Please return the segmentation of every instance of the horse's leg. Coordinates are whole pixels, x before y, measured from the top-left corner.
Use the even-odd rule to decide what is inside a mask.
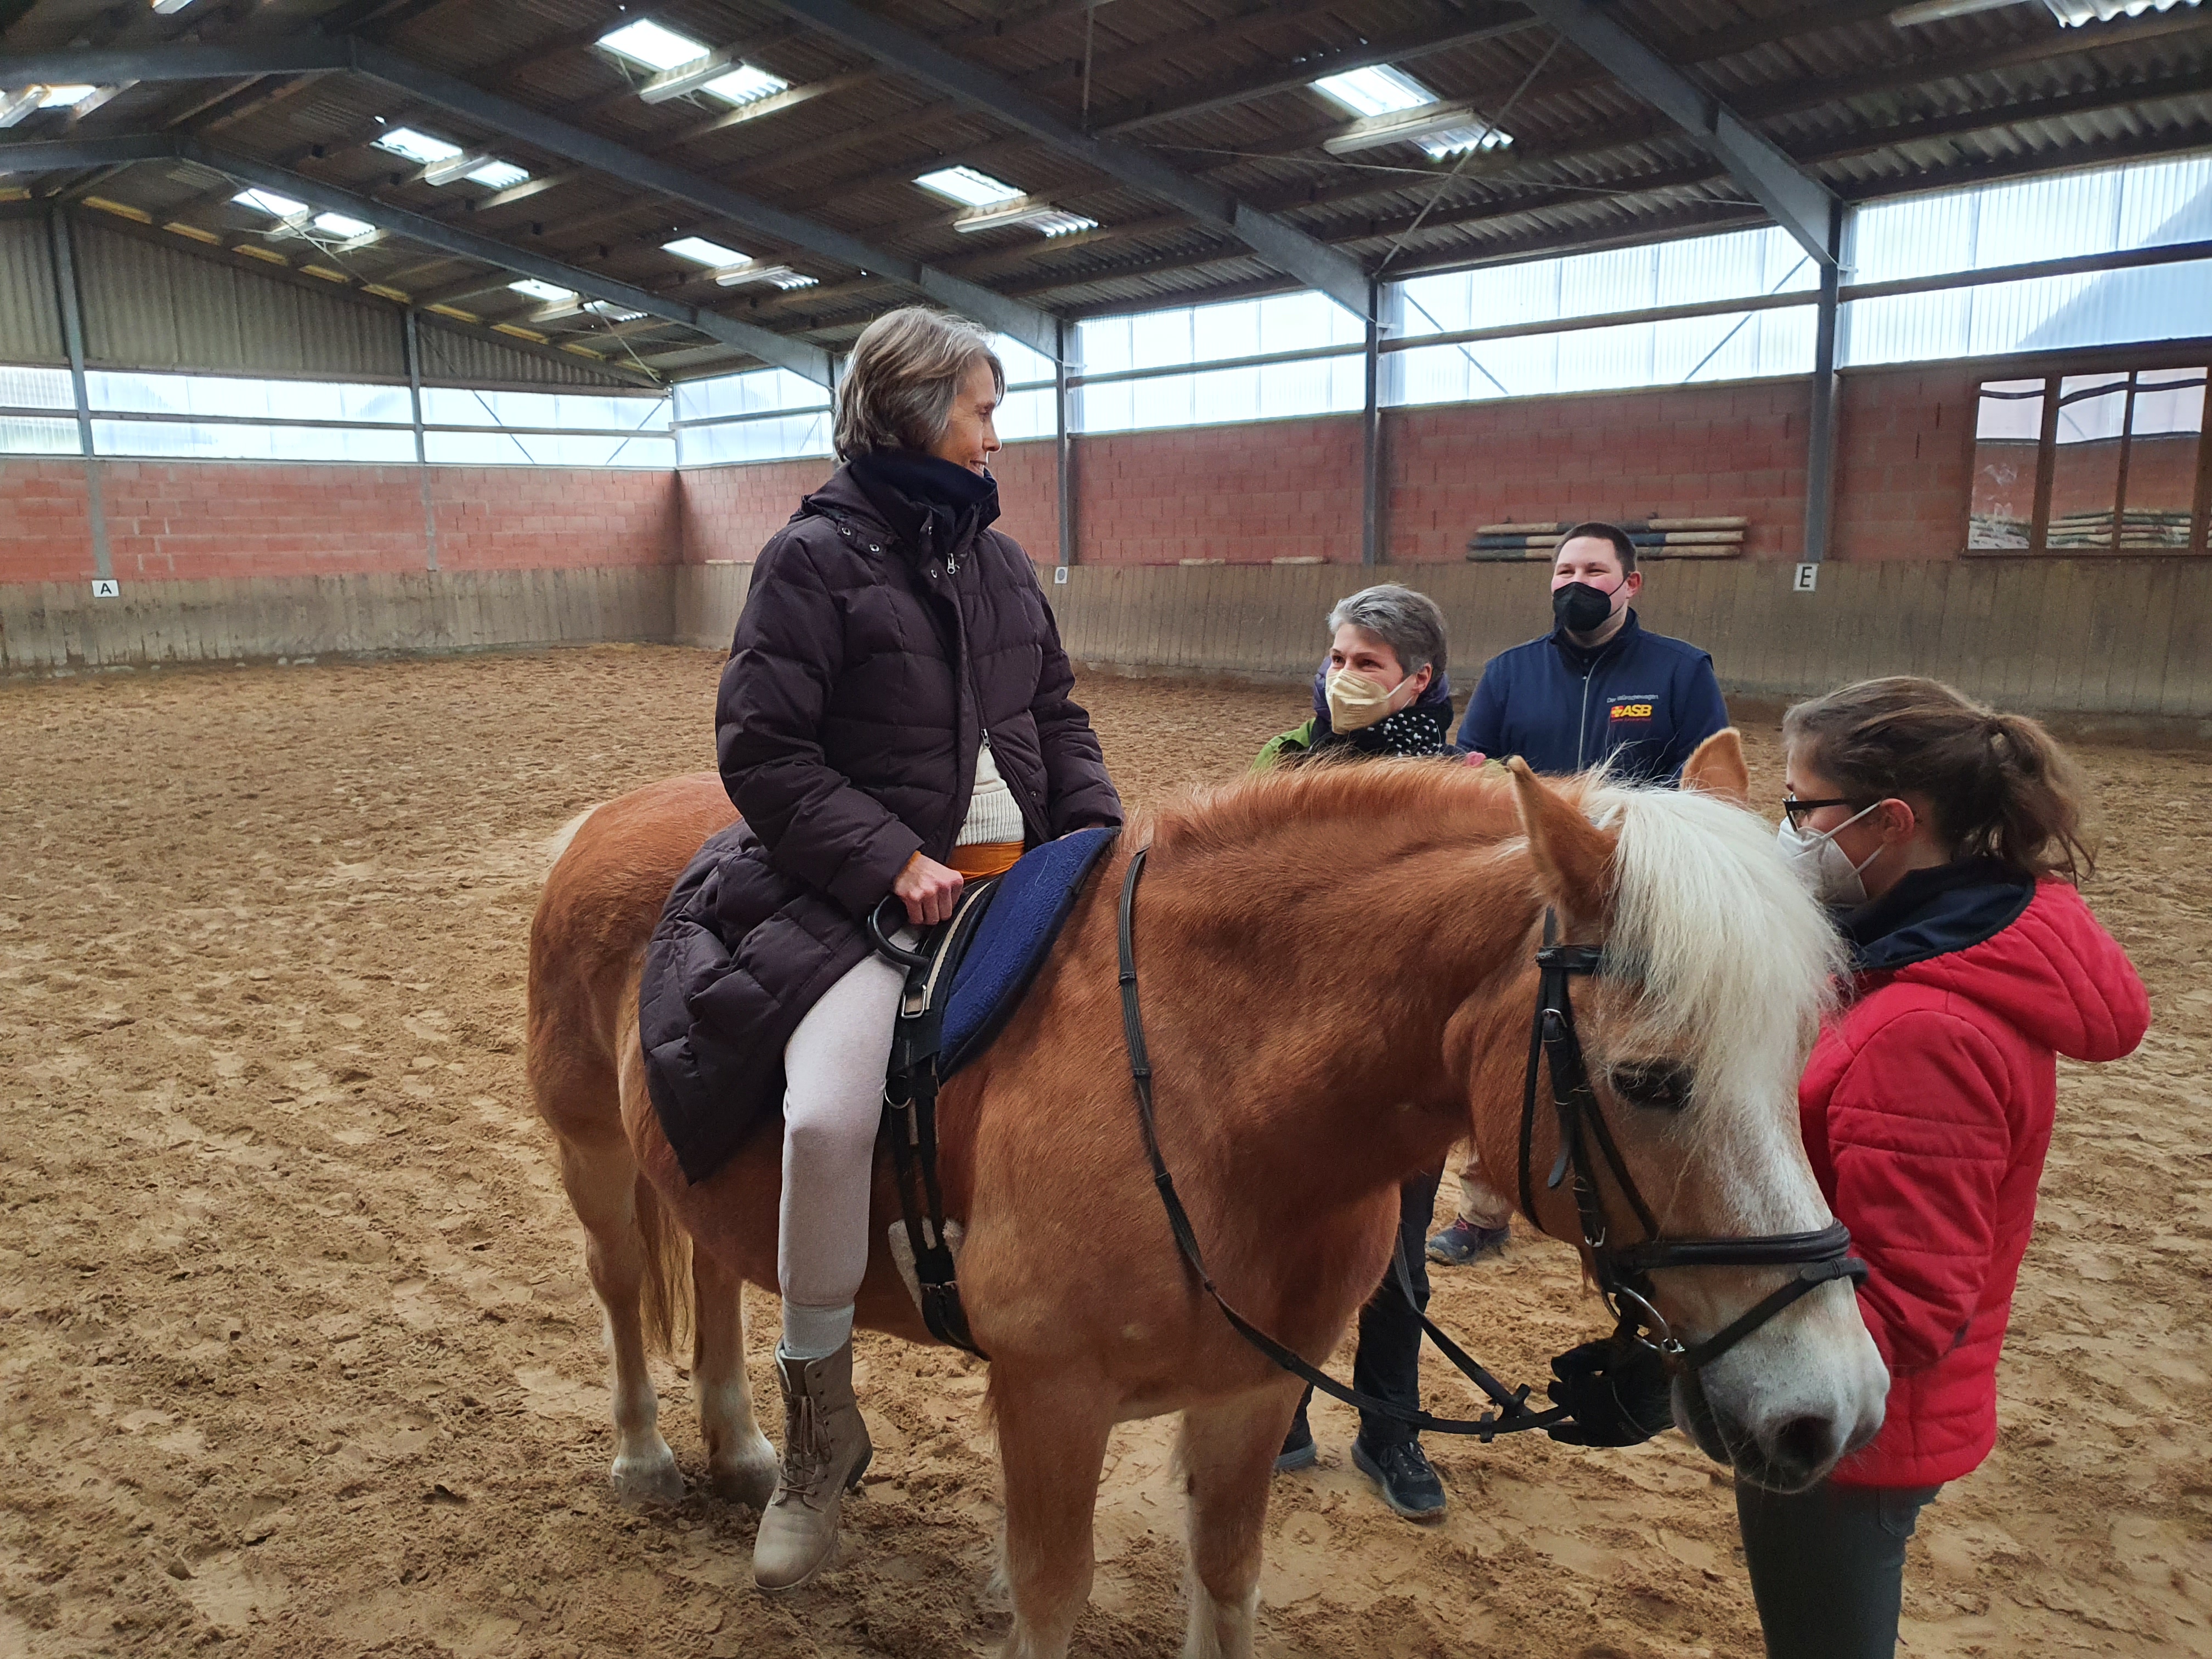
[[[743,1279],[720,1265],[705,1249],[694,1248],[692,1266],[695,1297],[695,1334],[692,1381],[698,1395],[701,1425],[714,1489],[724,1498],[757,1509],[763,1508],[774,1493],[780,1469],[776,1452],[757,1425],[745,1367],[745,1332],[742,1299]]]
[[[1188,1496],[1189,1622],[1184,1659],[1249,1659],[1254,1647],[1265,1516],[1273,1463],[1293,1416],[1298,1395],[1294,1380],[1218,1404],[1184,1411],[1179,1454]]]
[[[685,1486],[673,1454],[657,1430],[658,1400],[647,1367],[641,1302],[651,1267],[637,1200],[638,1169],[625,1141],[617,1137],[586,1145],[563,1138],[559,1142],[562,1184],[586,1233],[586,1269],[603,1310],[614,1369],[613,1409],[617,1448],[609,1478],[617,1497],[626,1502],[681,1499]]]
[[[1113,1413],[1106,1401],[1069,1388],[1060,1378],[1015,1379],[994,1373],[992,1389],[1005,1487],[1005,1566],[1015,1614],[1005,1659],[1062,1659],[1091,1589],[1094,1565],[1092,1529],[1096,1498]]]

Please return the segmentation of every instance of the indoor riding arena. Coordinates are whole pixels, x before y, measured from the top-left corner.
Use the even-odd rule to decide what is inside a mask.
[[[1000,1565],[1006,1500],[984,1360],[861,1331],[854,1373],[873,1446],[826,1571],[779,1595],[754,1584],[758,1510],[714,1490],[688,1340],[651,1360],[681,1500],[617,1494],[606,1326],[525,1065],[532,914],[576,816],[648,782],[717,768],[716,690],[763,546],[836,471],[835,406],[862,331],[917,303],[980,327],[998,355],[996,526],[1026,550],[1130,821],[1244,776],[1262,744],[1319,712],[1336,602],[1381,582],[1430,595],[1448,621],[1452,730],[1494,655],[1548,634],[1570,527],[1605,520],[1634,549],[1636,624],[1709,652],[1767,830],[1784,813],[1783,710],[1870,676],[1923,675],[2050,726],[2094,787],[2095,865],[2080,891],[2148,988],[2150,1033],[2126,1059],[2058,1065],[2057,1118],[1996,1382],[1996,1449],[1924,1510],[1905,1553],[1899,1654],[2212,1656],[2212,6],[2187,0],[0,0],[0,1656],[982,1656],[1019,1635]],[[1729,1469],[1673,1428],[1624,1448],[1425,1434],[1447,1504],[1426,1526],[1393,1515],[1352,1458],[1353,1411],[1318,1400],[1314,1465],[1273,1477],[1250,1651],[1275,1659],[1759,1659],[1765,1645]],[[1232,1651],[1186,1643],[1185,1481],[1170,1416],[1116,1426],[1097,1498],[1096,1576],[1066,1651],[1098,1659]],[[1577,1252],[1516,1217],[1503,1253],[1428,1267],[1437,1324],[1539,1405],[1552,1358],[1612,1325]],[[774,1286],[746,1288],[747,1371],[764,1432],[782,1441]],[[1488,1403],[1433,1349],[1419,1361],[1423,1405],[1464,1419]],[[1285,902],[1343,870],[1283,870]]]

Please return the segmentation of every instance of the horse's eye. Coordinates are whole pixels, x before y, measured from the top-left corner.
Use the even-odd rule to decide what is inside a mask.
[[[1612,1067],[1607,1076],[1614,1094],[1634,1106],[1679,1114],[1690,1104],[1694,1079],[1691,1067],[1668,1061],[1626,1062]]]

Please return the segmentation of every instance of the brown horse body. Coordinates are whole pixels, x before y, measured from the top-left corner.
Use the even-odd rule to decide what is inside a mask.
[[[1595,828],[1583,800],[1516,774],[1512,788],[1431,764],[1373,764],[1254,781],[1157,821],[1134,933],[1158,1091],[1161,1143],[1220,1285],[1243,1313],[1311,1358],[1325,1357],[1386,1268],[1401,1179],[1437,1164],[1473,1125],[1490,1167],[1511,1170],[1540,917],[1549,903],[1585,937],[1602,938],[1614,910],[1616,830]],[[975,1334],[992,1358],[990,1390],[1004,1468],[1014,1654],[1060,1655],[1091,1584],[1092,1507],[1109,1430],[1116,1421],[1178,1410],[1190,1507],[1191,1655],[1250,1652],[1268,1477],[1300,1386],[1239,1339],[1199,1290],[1176,1249],[1143,1158],[1131,1099],[1115,968],[1116,896],[1139,825],[1092,877],[1041,976],[988,1052],[947,1085],[940,1104],[947,1209],[967,1224],[960,1279]],[[781,1138],[759,1133],[710,1180],[685,1183],[647,1098],[635,1007],[641,955],[668,890],[702,839],[732,817],[714,777],[650,785],[586,819],[550,878],[532,933],[529,1071],[539,1110],[555,1131],[615,1354],[617,1488],[641,1497],[681,1492],[645,1370],[646,1332],[675,1323],[668,1275],[691,1240],[696,1372],[712,1477],[726,1495],[758,1504],[772,1488],[775,1464],[746,1395],[738,1285],[775,1286]],[[1769,1195],[1728,1192],[1708,1141],[1655,1134],[1631,1147],[1680,1231],[1727,1231],[1825,1219],[1789,1112]],[[859,1322],[916,1342],[928,1338],[882,1243],[896,1205],[879,1178]],[[1848,1297],[1822,1291],[1774,1328],[1863,1371],[1873,1352]],[[1711,1330],[1776,1281],[1745,1270],[1680,1286],[1668,1316]],[[1594,1036],[1634,1046],[1644,1021],[1632,992],[1601,992],[1591,1004]],[[1834,1450],[1873,1432],[1863,1398],[1819,1401]],[[1715,1403],[1747,1447],[1767,1445],[1762,1417],[1723,1389]],[[1557,1194],[1536,1220],[1573,1237],[1572,1209]],[[1733,1387],[1747,1399],[1774,1394],[1753,1358]]]

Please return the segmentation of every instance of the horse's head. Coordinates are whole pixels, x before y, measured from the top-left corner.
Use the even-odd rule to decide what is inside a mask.
[[[1814,1232],[1833,1221],[1808,1164],[1799,1133],[1798,1079],[1842,962],[1828,921],[1776,852],[1771,832],[1745,805],[1741,748],[1730,731],[1699,750],[1680,791],[1620,787],[1600,781],[1558,790],[1515,763],[1516,800],[1538,887],[1565,942],[1600,947],[1595,971],[1571,980],[1571,1016],[1589,1079],[1593,1125],[1581,1138],[1607,1249],[1626,1249],[1650,1238],[1638,1201],[1664,1239],[1737,1239]],[[1888,1379],[1846,1280],[1821,1284],[1711,1358],[1680,1370],[1673,1392],[1675,1420],[1707,1453],[1753,1482],[1790,1491],[1811,1485],[1880,1429]],[[1691,1353],[1790,1280],[1795,1269],[1772,1266],[1657,1266],[1640,1282],[1660,1317]],[[1525,1192],[1546,1231],[1572,1242],[1587,1231],[1569,1178],[1547,1185],[1563,1138],[1547,1066],[1541,1067],[1525,1165],[1520,1134],[1504,1146],[1492,1113],[1484,1162],[1503,1188]],[[1605,1154],[1600,1132],[1609,1133],[1619,1165]]]

